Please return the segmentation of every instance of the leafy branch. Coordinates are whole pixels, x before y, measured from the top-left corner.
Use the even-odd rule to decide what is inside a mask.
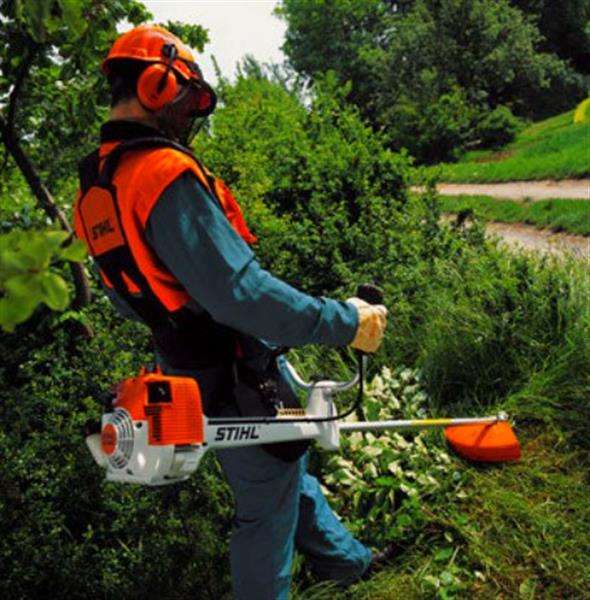
[[[27,40],[25,53],[17,67],[13,86],[8,98],[8,105],[4,115],[0,111],[0,137],[6,149],[23,175],[33,194],[39,207],[48,215],[52,222],[57,222],[65,232],[65,238],[72,238],[73,231],[63,210],[59,207],[21,143],[17,124],[20,104],[32,68],[44,49],[43,45],[25,33]],[[77,311],[90,301],[90,287],[81,262],[83,256],[78,252],[79,260],[70,263],[75,289],[75,296],[72,307]],[[25,28],[29,22],[33,22],[38,15],[31,15],[23,11],[21,6],[21,17]],[[35,283],[34,278],[29,277],[30,298],[41,295],[32,293]],[[3,304],[10,303],[10,290],[4,289],[9,293],[1,300]],[[44,2],[38,6],[38,11],[45,11],[48,3]],[[46,273],[50,280],[60,277],[54,273]],[[41,238],[50,247],[48,234]],[[49,303],[60,307],[63,301]],[[21,284],[27,280],[27,276],[22,274]],[[16,310],[21,316],[28,311]],[[11,309],[5,306],[5,312],[10,313]],[[19,303],[11,303],[15,306]],[[6,58],[11,54],[7,53]]]

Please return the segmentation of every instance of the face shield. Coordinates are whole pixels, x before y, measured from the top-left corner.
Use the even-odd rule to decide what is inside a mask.
[[[180,91],[174,100],[166,105],[160,112],[158,119],[160,128],[165,133],[185,146],[190,146],[196,135],[200,131],[209,115],[215,110],[217,97],[212,88],[203,80],[201,72],[196,63],[185,61],[180,61],[183,67],[183,76],[186,68],[190,73],[190,78],[180,80]]]

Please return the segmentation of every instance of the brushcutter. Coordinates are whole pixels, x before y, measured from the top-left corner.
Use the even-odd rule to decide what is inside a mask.
[[[144,370],[136,377],[127,379],[118,385],[112,411],[103,414],[100,432],[88,436],[85,440],[97,463],[105,468],[107,480],[157,486],[186,480],[197,468],[204,454],[211,449],[230,448],[307,439],[314,440],[326,450],[338,450],[341,433],[371,431],[419,429],[443,427],[450,446],[461,456],[473,461],[500,462],[517,460],[520,456],[520,446],[505,413],[479,418],[450,418],[353,422],[346,422],[342,419],[352,412],[362,398],[363,375],[367,358],[363,356],[359,361],[359,370],[350,381],[342,382],[328,380],[304,382],[292,365],[286,362],[286,371],[291,384],[307,392],[306,409],[279,409],[273,417],[228,418],[210,417],[204,414],[198,384],[193,378],[167,376],[157,371],[150,374]],[[360,391],[356,405],[346,413],[338,414],[334,402],[335,395],[358,385]]]

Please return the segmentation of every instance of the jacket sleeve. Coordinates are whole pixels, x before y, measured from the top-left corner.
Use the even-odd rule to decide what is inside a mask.
[[[189,173],[185,173],[168,186],[152,210],[146,228],[147,241],[160,259],[185,288],[195,302],[211,314],[216,321],[271,343],[295,347],[309,343],[322,343],[332,345],[346,345],[353,339],[358,325],[357,311],[351,304],[322,297],[317,298],[304,294],[262,269],[250,248],[235,231],[225,216],[216,199]]]

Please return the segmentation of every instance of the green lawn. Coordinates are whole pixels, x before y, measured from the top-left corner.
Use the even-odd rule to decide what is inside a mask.
[[[460,162],[453,164],[442,164],[425,170],[430,174],[438,174],[439,181],[458,182],[499,182],[503,181],[576,178],[590,176],[590,122],[573,124],[574,111],[570,111],[531,125],[522,131],[513,142],[499,151],[469,151]]]
[[[507,200],[502,200],[485,196],[439,196],[441,211],[448,214],[457,214],[471,211],[475,215],[488,220],[510,223],[518,222],[527,223],[540,228],[549,228],[553,230],[583,235],[590,235],[590,203],[582,200],[552,199],[534,202]]]

